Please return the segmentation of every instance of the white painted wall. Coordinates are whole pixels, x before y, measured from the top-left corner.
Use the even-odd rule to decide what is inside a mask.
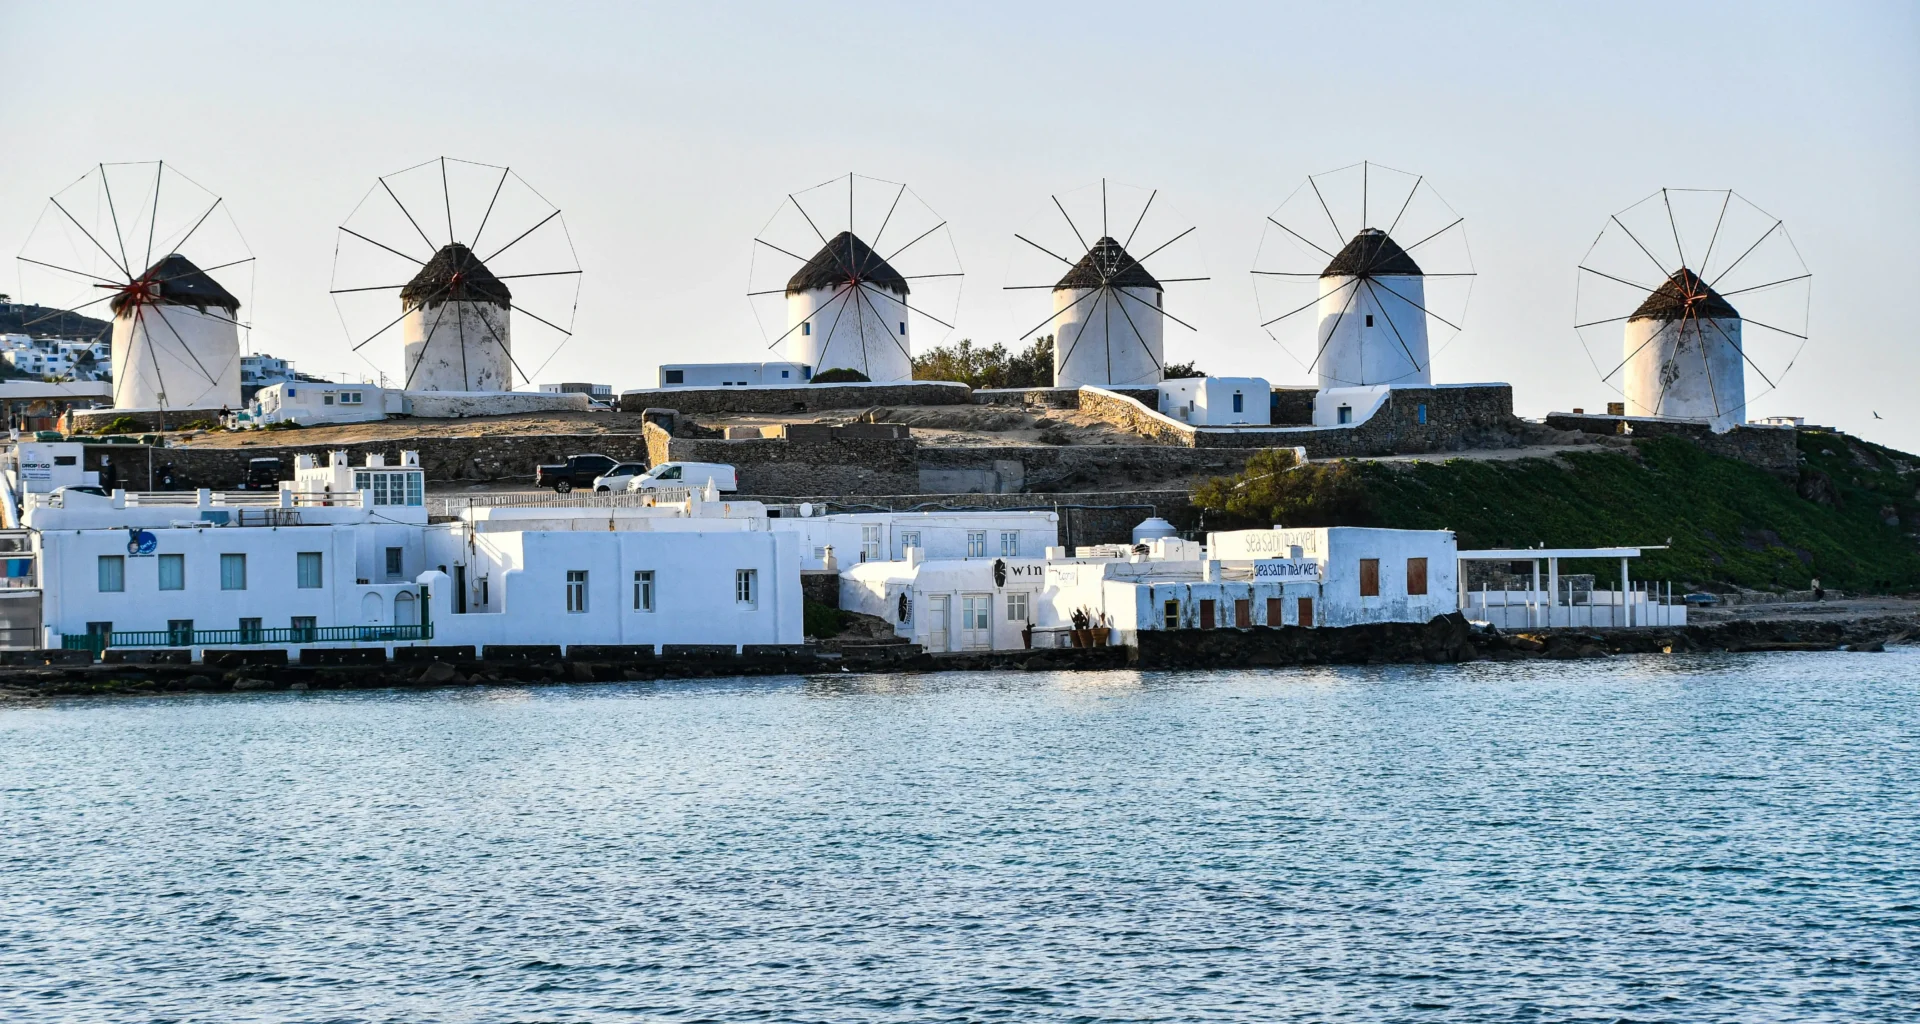
[[[255,395],[247,410],[249,420],[254,423],[295,422],[306,424],[363,422],[383,419],[390,413],[404,412],[404,398],[400,391],[367,384],[346,385],[305,382],[282,382],[263,387]]]
[[[1203,377],[1166,380],[1159,383],[1159,411],[1184,422],[1196,425],[1271,425],[1271,387],[1265,379],[1254,377]],[[1240,401],[1241,409],[1234,409],[1236,395]]]
[[[476,533],[467,572],[472,584],[468,614],[447,614],[436,620],[436,643],[658,644],[671,643],[742,644],[793,644],[804,639],[797,539],[793,535],[762,530],[597,532],[580,530]],[[634,573],[654,572],[655,603],[653,612],[634,609]],[[586,572],[588,602],[584,611],[567,610],[568,572]],[[747,604],[736,600],[736,571],[756,572],[756,600]],[[485,579],[486,604],[476,601]]]
[[[143,410],[168,409],[239,409],[241,405],[238,328],[224,309],[213,309],[204,313],[193,307],[162,303],[133,306],[114,318],[112,331],[113,399],[114,408]]]
[[[1058,514],[1050,511],[983,511],[938,513],[844,513],[806,518],[784,517],[768,521],[772,530],[792,532],[800,537],[802,567],[811,570],[824,569],[825,546],[831,545],[837,565],[844,570],[865,561],[905,560],[908,541],[916,538],[923,558],[930,561],[975,558],[1033,558],[1043,556],[1048,547],[1058,544]],[[970,544],[976,533],[984,554],[970,556]]]
[[[410,391],[490,392],[514,389],[510,357],[510,310],[490,303],[461,301],[410,307],[402,321],[404,353],[402,387]]]
[[[1322,389],[1391,383],[1403,387],[1425,386],[1431,382],[1426,315],[1419,307],[1426,304],[1422,276],[1389,275],[1357,283],[1349,276],[1320,277],[1319,323],[1316,334],[1319,383]]]
[[[1319,560],[1322,568],[1318,614],[1321,625],[1342,626],[1373,622],[1422,622],[1458,610],[1458,548],[1452,531],[1419,531],[1353,527],[1321,528],[1232,531],[1208,534],[1209,556],[1229,568],[1268,558],[1306,558]],[[1380,594],[1364,597],[1360,595],[1360,559],[1378,559]],[[1408,558],[1427,558],[1427,594],[1408,594]]]
[[[994,558],[916,562],[877,562],[856,566],[841,573],[841,608],[884,618],[898,634],[935,652],[1021,649],[1026,645],[1021,633],[1040,612],[1045,581],[1045,562],[1040,559],[1003,559],[1007,574],[1005,585],[996,585],[993,574]],[[988,626],[983,631],[964,628],[969,598],[985,609]],[[907,618],[900,618],[900,597],[907,596]],[[1022,597],[1029,614],[1017,616]]]
[[[812,377],[813,365],[780,361],[759,363],[686,363],[662,364],[659,368],[659,387],[763,386],[803,385]],[[678,374],[678,380],[671,379],[672,374]]]
[[[1349,387],[1325,388],[1316,393],[1313,418],[1315,427],[1356,426],[1367,422],[1383,405],[1393,389],[1385,384],[1365,387]],[[1343,422],[1341,418],[1343,408],[1347,411],[1348,419]]]
[[[1148,387],[1160,382],[1165,363],[1161,290],[1141,287],[1113,289],[1101,296],[1086,299],[1091,289],[1057,289],[1051,292],[1057,317],[1049,323],[1055,336],[1055,386],[1072,388],[1084,385],[1132,387]]]
[[[1723,432],[1745,421],[1744,362],[1741,352],[1741,321],[1736,318],[1711,318],[1703,320],[1667,320],[1649,318],[1629,320],[1624,331],[1624,389],[1628,415],[1686,418],[1707,421],[1716,432]]]
[[[790,362],[812,367],[815,373],[835,368],[850,368],[866,374],[872,382],[911,381],[911,320],[902,299],[884,288],[836,289],[820,288],[787,296],[789,329],[804,323],[808,326],[794,329],[786,336],[786,350]]]

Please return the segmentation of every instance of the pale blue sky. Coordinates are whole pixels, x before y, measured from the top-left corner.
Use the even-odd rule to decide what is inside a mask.
[[[338,226],[376,176],[441,154],[510,165],[563,208],[586,271],[575,339],[542,377],[646,386],[660,360],[758,358],[765,347],[745,299],[750,240],[786,193],[850,170],[907,183],[950,223],[968,275],[955,336],[1001,341],[1028,325],[1002,290],[1013,235],[1049,194],[1107,177],[1159,188],[1195,224],[1213,281],[1179,296],[1201,334],[1169,330],[1168,355],[1209,369],[1303,383],[1306,375],[1260,331],[1248,276],[1263,217],[1308,175],[1365,158],[1423,173],[1467,220],[1478,276],[1465,334],[1436,360],[1436,381],[1511,380],[1523,414],[1607,400],[1573,329],[1574,265],[1610,213],[1662,186],[1733,187],[1785,220],[1814,275],[1811,346],[1778,392],[1754,403],[1753,414],[1794,413],[1920,450],[1920,357],[1910,323],[1920,218],[1920,10],[1910,3],[1612,3],[1580,10],[1542,4],[1144,5],[692,5],[116,4],[0,2],[0,107],[8,143],[0,160],[0,252],[16,254],[48,195],[98,161],[165,159],[227,198],[258,260],[254,344],[315,372],[368,371],[349,349],[326,291]]]

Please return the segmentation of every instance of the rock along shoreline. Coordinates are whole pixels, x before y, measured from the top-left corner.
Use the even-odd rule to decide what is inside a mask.
[[[515,649],[509,657],[477,657],[472,648],[411,648],[402,660],[386,660],[384,650],[340,650],[337,656],[290,663],[282,650],[214,651],[199,665],[181,660],[72,663],[76,652],[8,652],[0,670],[0,702],[84,696],[149,696],[165,694],[587,684],[746,676],[959,671],[1187,670],[1353,664],[1439,664],[1494,660],[1602,658],[1627,654],[1844,650],[1873,651],[1920,636],[1920,615],[1887,616],[1839,622],[1756,620],[1673,627],[1505,632],[1475,629],[1457,612],[1422,624],[1383,624],[1336,628],[1176,630],[1142,633],[1139,646],[929,654],[910,644],[845,645],[833,649],[795,645],[733,651],[591,647]]]

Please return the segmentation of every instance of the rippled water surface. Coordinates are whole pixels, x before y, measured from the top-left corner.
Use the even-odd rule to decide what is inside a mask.
[[[1920,1018],[1920,649],[1881,654],[1756,655],[1352,670],[781,678],[562,688],[191,696],[73,702],[0,711],[0,1019],[81,1021],[964,1020],[1909,1020]]]

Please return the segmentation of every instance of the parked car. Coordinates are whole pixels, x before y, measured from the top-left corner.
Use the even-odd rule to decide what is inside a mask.
[[[279,490],[281,464],[279,459],[274,457],[260,457],[249,460],[245,478],[238,485],[239,490]]]
[[[665,462],[630,480],[626,489],[632,492],[676,487],[703,488],[710,478],[721,493],[732,493],[738,490],[736,468],[729,464],[690,462]]]
[[[1718,604],[1719,600],[1717,596],[1709,593],[1697,592],[1683,595],[1682,600],[1685,605],[1706,607]]]
[[[620,463],[592,481],[592,489],[596,492],[625,492],[631,480],[647,472],[647,467],[641,463]]]
[[[537,465],[535,483],[539,487],[551,487],[559,493],[566,493],[577,487],[591,488],[596,478],[618,465],[617,460],[598,454],[577,454],[568,458],[563,464]]]

